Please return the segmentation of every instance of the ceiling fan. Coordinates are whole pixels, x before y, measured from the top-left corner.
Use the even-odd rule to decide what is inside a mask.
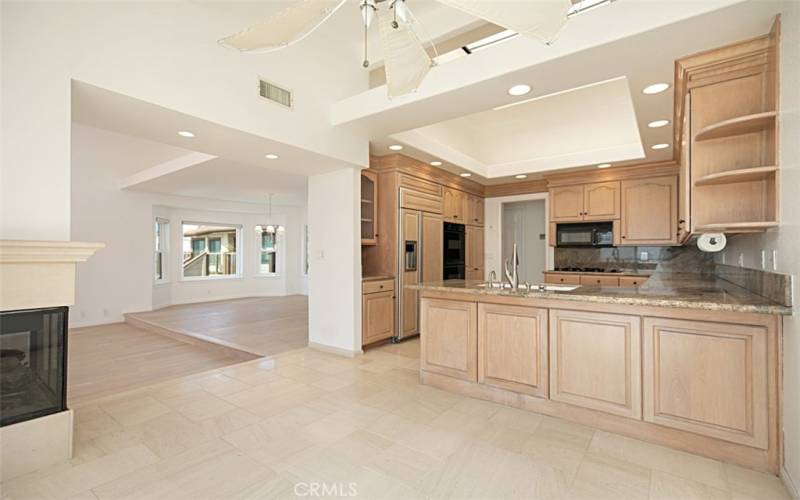
[[[426,50],[413,28],[415,19],[405,0],[358,0],[364,30],[365,54],[363,66],[368,68],[367,49],[367,31],[377,17],[383,47],[388,97],[392,98],[415,91],[435,63]],[[520,34],[535,38],[548,44],[553,41],[571,14],[597,6],[611,0],[436,0],[441,3]],[[247,52],[267,52],[284,48],[302,40],[314,31],[349,0],[296,0],[293,4],[252,26],[218,41],[224,46]]]

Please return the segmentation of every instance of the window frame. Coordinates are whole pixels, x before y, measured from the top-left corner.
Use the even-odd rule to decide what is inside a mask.
[[[255,274],[257,277],[270,278],[276,278],[282,276],[283,263],[285,256],[283,249],[285,238],[283,235],[285,235],[286,227],[279,224],[264,223],[266,224],[258,224],[254,225],[256,258],[255,259]],[[262,245],[263,235],[264,231],[259,229],[270,225],[274,226],[276,229],[272,252],[275,260],[275,272],[263,272],[261,269],[261,260],[262,254],[269,251],[264,249]],[[283,228],[283,231],[278,230],[278,228]]]
[[[154,271],[153,278],[155,284],[163,284],[169,282],[169,260],[170,220],[162,217],[154,217],[154,256],[160,256],[161,270],[161,278],[157,276],[156,261],[154,257]]]
[[[235,229],[236,233],[236,249],[235,253],[236,259],[236,272],[232,274],[220,275],[196,276],[185,276],[183,266],[183,251],[178,253],[178,258],[180,273],[180,281],[186,282],[243,279],[243,237],[242,224],[215,222],[185,220],[181,220],[181,242],[185,239],[184,225],[213,226]],[[206,244],[206,251],[208,251],[208,244]]]

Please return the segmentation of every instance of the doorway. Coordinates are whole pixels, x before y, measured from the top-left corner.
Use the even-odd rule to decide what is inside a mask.
[[[540,283],[544,281],[543,273],[546,268],[547,254],[547,243],[546,239],[547,225],[547,217],[545,200],[530,200],[524,201],[502,203],[502,255],[501,266],[507,259],[510,263],[514,242],[518,246],[519,263],[518,274],[520,282]]]

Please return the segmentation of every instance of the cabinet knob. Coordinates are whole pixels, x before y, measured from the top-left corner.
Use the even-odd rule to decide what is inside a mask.
[[[384,288],[384,285],[380,285],[379,288],[382,289]]]
[[[621,236],[622,239],[626,239],[626,236],[622,235],[624,236]]]

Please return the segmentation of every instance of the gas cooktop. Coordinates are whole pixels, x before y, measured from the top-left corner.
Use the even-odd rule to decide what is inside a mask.
[[[613,269],[608,269],[593,267],[556,267],[554,271],[567,272],[571,272],[594,273],[620,273],[622,270],[611,268]]]

